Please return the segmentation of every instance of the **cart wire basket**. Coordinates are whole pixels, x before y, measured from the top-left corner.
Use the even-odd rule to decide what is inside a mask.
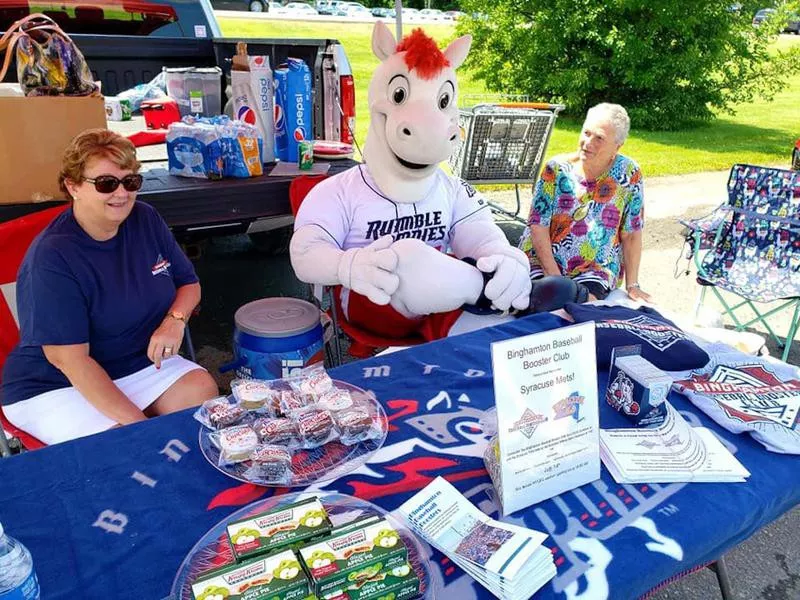
[[[515,184],[517,195],[517,209],[515,213],[510,213],[501,207],[490,204],[495,211],[517,220],[524,221],[520,216],[519,184],[531,184],[536,181],[551,134],[559,112],[565,108],[559,104],[506,101],[501,103],[481,104],[459,110],[459,126],[462,140],[448,162],[454,175],[470,183],[491,184]]]

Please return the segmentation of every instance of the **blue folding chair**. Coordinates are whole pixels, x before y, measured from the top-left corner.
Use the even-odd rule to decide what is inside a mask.
[[[698,273],[697,281],[701,288],[697,309],[701,308],[707,290],[711,289],[739,332],[756,323],[762,323],[770,335],[783,350],[782,359],[786,360],[800,321],[800,173],[787,170],[738,164],[731,169],[728,184],[728,201],[705,218],[682,222],[688,229],[687,237]],[[793,309],[789,329],[783,341],[774,332],[766,318],[786,309]],[[740,297],[742,301],[732,306],[719,290],[724,290]],[[735,313],[744,308],[751,310],[756,317],[745,321]],[[779,305],[763,313],[754,303],[770,303],[780,301]]]

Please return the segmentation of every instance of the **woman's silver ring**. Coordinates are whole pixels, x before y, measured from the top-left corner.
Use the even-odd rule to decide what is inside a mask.
[[[163,352],[165,353],[163,354],[171,354],[172,352],[172,348],[170,347],[165,347]]]

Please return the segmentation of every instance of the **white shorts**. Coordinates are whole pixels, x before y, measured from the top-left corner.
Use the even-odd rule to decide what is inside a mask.
[[[109,429],[117,424],[99,411],[73,386],[47,392],[26,400],[2,407],[5,415],[10,422],[48,445],[98,433]],[[171,386],[186,373],[202,367],[180,356],[175,356],[161,362],[161,370],[152,365],[113,382],[139,409],[144,410],[154,402]]]

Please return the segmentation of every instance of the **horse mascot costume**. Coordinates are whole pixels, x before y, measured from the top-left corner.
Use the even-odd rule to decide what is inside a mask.
[[[346,319],[356,326],[381,336],[396,339],[417,335],[430,340],[504,321],[509,310],[523,311],[529,307],[531,288],[528,259],[523,252],[509,244],[501,229],[494,222],[486,200],[467,183],[444,173],[438,165],[449,158],[459,140],[456,68],[464,62],[470,48],[471,36],[461,36],[443,51],[418,28],[398,43],[383,22],[375,23],[371,47],[381,62],[372,76],[368,93],[371,121],[363,154],[364,163],[327,179],[313,187],[298,211],[290,247],[291,263],[300,281],[337,287],[335,299]]]

